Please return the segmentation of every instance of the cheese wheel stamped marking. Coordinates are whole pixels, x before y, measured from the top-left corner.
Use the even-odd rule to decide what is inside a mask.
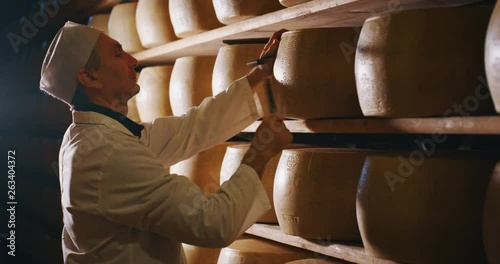
[[[290,223],[299,224],[299,216],[290,215],[286,214],[282,214],[283,221],[286,222]]]
[[[295,168],[299,161],[299,159],[295,154],[294,156],[293,154],[288,156],[286,165],[287,167],[287,171],[291,171]]]

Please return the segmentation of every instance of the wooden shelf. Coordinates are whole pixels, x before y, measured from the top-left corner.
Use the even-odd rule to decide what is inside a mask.
[[[366,254],[361,244],[347,244],[336,242],[330,242],[322,240],[317,241],[289,235],[282,233],[278,225],[255,224],[246,231],[246,233],[268,239],[296,247],[302,248],[310,251],[317,252],[321,254],[345,260],[356,263],[387,264],[397,263],[396,262],[372,257]]]
[[[274,32],[282,28],[293,30],[307,28],[330,27],[351,27],[362,26],[365,19],[377,13],[396,12],[403,10],[432,7],[455,6],[482,1],[478,0],[449,0],[445,1],[423,0],[316,0],[242,21],[234,24],[222,27],[205,32],[133,54],[142,66],[157,64],[163,64],[172,63],[176,58],[187,56],[216,55],[224,39],[267,38]]]
[[[383,119],[379,118],[347,119],[306,120],[285,120],[286,127],[293,133],[335,133],[340,134],[344,133],[355,134],[469,134],[500,135],[500,116],[482,116],[480,117],[459,117],[437,118],[403,118]],[[255,132],[261,121],[257,121],[250,126],[243,130],[243,132]]]

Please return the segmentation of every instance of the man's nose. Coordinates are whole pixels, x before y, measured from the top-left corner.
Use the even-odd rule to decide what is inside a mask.
[[[128,54],[128,55],[130,58],[130,65],[129,63],[130,67],[134,68],[138,66],[138,60],[133,57],[132,55]]]

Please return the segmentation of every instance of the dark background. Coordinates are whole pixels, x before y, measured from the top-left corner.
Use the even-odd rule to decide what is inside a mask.
[[[110,12],[112,6],[121,1],[117,0],[20,0],[8,1],[2,0],[0,11],[0,155],[0,163],[0,241],[0,263],[62,263],[61,242],[62,216],[61,216],[59,187],[57,175],[57,158],[62,136],[71,121],[71,114],[66,105],[39,91],[40,68],[48,46],[59,29],[69,20],[86,25],[90,14]],[[15,225],[16,257],[7,256],[6,238],[4,234],[9,231],[7,226],[8,216],[6,209],[8,179],[7,154],[8,150],[16,150],[15,182],[16,220]]]

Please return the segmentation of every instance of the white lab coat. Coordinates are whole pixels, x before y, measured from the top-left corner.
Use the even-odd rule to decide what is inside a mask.
[[[270,208],[269,200],[258,176],[252,168],[242,164],[229,181],[225,182],[217,193],[207,198],[201,190],[186,177],[170,174],[163,168],[192,156],[198,152],[225,141],[261,117],[260,104],[252,92],[246,77],[236,81],[224,92],[213,98],[205,99],[199,107],[192,108],[185,116],[160,118],[151,123],[146,123],[140,139],[136,137],[118,121],[96,112],[73,112],[74,123],[66,131],[59,156],[62,203],[64,226],[62,236],[62,246],[65,263],[135,263],[139,264],[168,263],[185,263],[181,242],[206,247],[225,247],[240,235]]]

